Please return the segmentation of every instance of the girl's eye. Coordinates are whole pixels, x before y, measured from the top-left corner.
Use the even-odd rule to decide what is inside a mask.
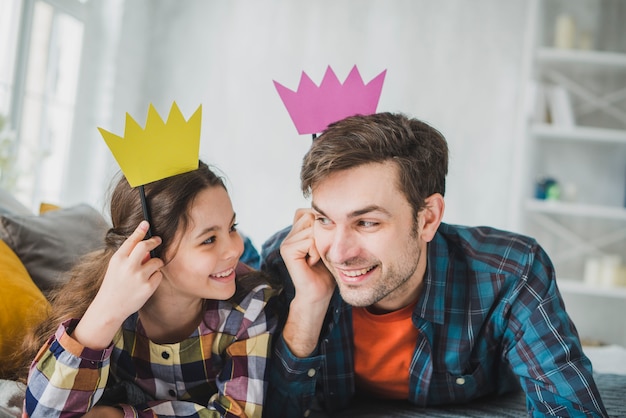
[[[236,223],[234,223],[231,227],[230,231],[233,232],[237,231],[237,228],[238,224]]]
[[[207,239],[204,242],[203,240],[203,244],[211,244],[215,242],[216,238],[215,236],[211,236],[211,237]]]

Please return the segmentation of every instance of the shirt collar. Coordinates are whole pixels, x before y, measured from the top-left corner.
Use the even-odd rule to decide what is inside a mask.
[[[427,246],[427,265],[425,274],[422,294],[414,311],[415,314],[431,322],[442,324],[444,323],[444,314],[446,306],[446,279],[449,268],[449,260],[448,247],[445,239],[438,230],[433,239]]]

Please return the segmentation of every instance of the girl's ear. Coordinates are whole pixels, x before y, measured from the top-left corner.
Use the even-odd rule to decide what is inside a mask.
[[[425,199],[426,205],[418,214],[418,225],[420,225],[421,239],[429,243],[433,238],[442,220],[445,208],[445,204],[442,194],[436,193]]]

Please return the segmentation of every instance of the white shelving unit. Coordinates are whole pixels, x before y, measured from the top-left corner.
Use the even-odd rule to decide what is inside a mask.
[[[537,60],[540,65],[544,66],[544,70],[552,68],[563,68],[569,66],[575,65],[578,70],[589,69],[594,72],[603,67],[611,71],[619,71],[626,68],[626,55],[620,53],[607,51],[585,50],[563,49],[542,46],[537,48],[536,53]]]
[[[529,235],[535,236],[548,253],[555,265],[560,290],[582,337],[626,345],[626,325],[614,318],[626,318],[626,285],[602,283],[584,279],[586,260],[608,255],[619,256],[626,265],[626,33],[611,44],[611,49],[602,50],[603,45],[595,45],[596,49],[554,48],[557,21],[564,17],[575,23],[577,18],[593,15],[599,18],[595,23],[595,36],[600,39],[600,31],[617,31],[600,18],[606,19],[607,0],[599,0],[593,3],[576,0],[565,1],[537,0],[536,37],[530,81],[534,88],[533,110],[526,126],[527,183],[523,203],[523,231]],[[534,187],[541,178],[551,178],[557,182],[561,194],[558,198],[538,199]],[[618,8],[625,13],[622,19],[609,19],[614,21],[626,21],[626,8]]]
[[[559,278],[559,286],[561,291],[582,295],[595,296],[604,297],[602,298],[626,299],[626,287],[604,286],[594,286],[584,283],[582,283],[578,280],[563,278]]]
[[[533,124],[530,128],[530,132],[535,138],[543,140],[555,140],[578,141],[584,141],[602,143],[616,143],[626,145],[626,130],[609,129],[593,127],[565,127],[546,124]]]

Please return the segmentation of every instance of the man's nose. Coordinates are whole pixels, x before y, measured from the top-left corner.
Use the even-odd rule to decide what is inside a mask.
[[[337,227],[333,235],[327,258],[336,264],[341,264],[357,255],[359,251],[358,244],[358,240],[355,234],[355,232],[348,228],[341,228]]]

